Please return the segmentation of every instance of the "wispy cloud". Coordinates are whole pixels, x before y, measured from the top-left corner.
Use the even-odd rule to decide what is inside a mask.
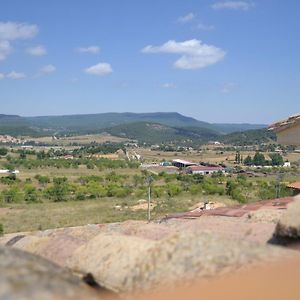
[[[4,79],[5,77],[6,76],[2,73],[0,73],[0,80]]]
[[[161,85],[162,88],[169,89],[174,89],[178,87],[173,83],[165,83]]]
[[[1,41],[0,39],[0,60],[5,60],[8,55],[12,53],[13,49],[8,41]]]
[[[226,54],[223,50],[212,45],[203,44],[201,40],[193,39],[182,42],[178,42],[171,40],[160,46],[155,46],[149,45],[142,49],[142,53],[158,53],[177,54],[182,56],[179,59],[175,61],[174,66],[175,68],[188,70],[195,69],[200,69],[216,63],[223,59]]]
[[[221,93],[226,94],[228,94],[235,90],[238,86],[236,83],[232,83],[232,82],[230,83],[226,83],[222,86],[221,91]]]
[[[41,66],[40,70],[31,78],[35,79],[40,78],[40,77],[54,73],[56,71],[56,67],[54,65],[50,64],[46,65],[45,64],[42,68]]]
[[[208,31],[214,30],[216,28],[212,25],[208,25],[201,23],[199,23],[196,28],[199,30]]]
[[[13,71],[9,73],[6,76],[7,78],[15,80],[22,79],[26,78],[26,75],[25,74],[20,72]]]
[[[39,31],[37,26],[33,24],[20,23],[10,22],[0,22],[0,40],[7,40],[26,39],[30,39],[36,36],[38,32]]]
[[[243,1],[220,1],[222,2],[217,2],[212,5],[211,7],[216,10],[221,10],[225,9],[234,10],[241,10],[246,11],[254,7],[255,6],[253,2]]]
[[[100,47],[96,46],[91,46],[87,47],[80,47],[76,49],[78,51],[76,52],[82,53],[97,54],[100,52]]]
[[[35,25],[23,23],[7,22],[0,22],[0,60],[3,60],[7,58],[7,56],[13,52],[13,48],[11,45],[11,41],[17,40],[19,39],[23,40],[30,39],[36,36],[38,32],[38,27]]]
[[[108,63],[99,63],[97,64],[92,66],[85,69],[84,72],[88,74],[94,75],[101,76],[107,75],[113,72],[113,70],[110,64]]]
[[[42,56],[47,54],[47,50],[44,46],[40,45],[37,46],[29,48],[26,49],[26,52],[31,55],[36,56]]]
[[[56,71],[56,67],[53,65],[49,64],[44,66],[43,66],[40,71],[41,73],[48,74],[52,73]]]
[[[194,13],[190,13],[184,16],[179,17],[177,20],[179,23],[186,23],[190,22],[195,19],[196,15]]]

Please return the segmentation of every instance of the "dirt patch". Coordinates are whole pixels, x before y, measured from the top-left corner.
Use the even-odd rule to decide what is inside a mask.
[[[142,200],[139,200],[137,205],[132,206],[131,209],[132,211],[143,210],[147,210],[148,208],[148,204],[147,200],[146,200],[140,199]],[[156,205],[155,203],[151,202],[150,205],[150,210],[152,210]]]
[[[7,213],[8,215],[8,213],[10,209],[8,208],[0,208],[0,216],[5,216]]]

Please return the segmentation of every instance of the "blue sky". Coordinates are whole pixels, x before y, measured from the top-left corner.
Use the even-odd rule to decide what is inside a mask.
[[[30,0],[1,0],[0,19],[0,93],[1,113],[27,116],[73,114],[79,113],[176,111],[209,122],[236,122],[269,123],[300,111],[300,0],[262,0],[159,0],[54,0],[50,1]]]

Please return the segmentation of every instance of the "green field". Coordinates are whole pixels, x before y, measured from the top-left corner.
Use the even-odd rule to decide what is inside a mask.
[[[73,160],[67,160],[62,157],[70,150],[49,151],[33,150],[26,151],[14,148],[0,158],[0,168],[18,169],[21,173],[16,176],[1,175],[0,180],[0,224],[4,225],[4,233],[37,230],[60,227],[82,225],[92,223],[118,222],[131,219],[136,220],[146,219],[146,207],[143,200],[147,198],[147,178],[151,175],[153,179],[152,188],[152,218],[159,218],[169,214],[191,210],[198,203],[209,201],[228,205],[258,201],[262,199],[275,199],[279,192],[279,196],[291,195],[291,191],[286,188],[286,184],[297,179],[299,174],[297,167],[290,169],[277,169],[265,170],[265,175],[258,177],[249,178],[243,175],[233,174],[227,177],[220,174],[205,177],[197,175],[176,174],[172,175],[161,173],[156,175],[140,168],[139,162],[133,161],[88,158],[88,148],[79,148]],[[176,152],[152,151],[148,148],[127,149],[140,154],[144,162],[158,162],[177,158],[214,163],[224,163],[235,168],[235,151],[221,151],[213,146],[206,146],[200,151],[195,150]],[[255,151],[245,151],[243,155],[254,155]],[[284,172],[280,184],[278,180],[278,174]],[[299,155],[292,154],[295,161],[299,160]]]

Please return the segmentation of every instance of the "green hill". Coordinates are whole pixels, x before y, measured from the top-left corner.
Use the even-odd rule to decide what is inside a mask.
[[[244,144],[275,139],[273,134],[264,130],[254,131],[265,126],[264,125],[250,124],[213,124],[201,121],[173,112],[160,112],[156,113],[112,113],[58,116],[22,117],[15,115],[0,115],[0,134],[7,134],[15,136],[26,135],[36,136],[40,135],[78,134],[97,133],[105,131],[117,136],[124,136],[144,142],[151,143],[158,143],[174,141],[180,142],[187,141],[195,143],[204,143],[210,140],[218,140],[232,144],[240,143]],[[247,129],[256,129],[248,133]]]
[[[243,132],[239,132],[231,133],[226,135],[220,136],[220,141],[221,141],[226,144],[239,145],[239,146],[248,145],[258,145],[262,143],[267,143],[272,142],[273,144],[276,140],[276,134],[273,132],[269,131],[266,129],[258,129],[256,130],[248,130]]]
[[[0,114],[0,134],[3,135],[10,135],[14,136],[25,135],[36,135],[37,132],[25,118],[15,115],[8,115]]]
[[[216,138],[220,135],[212,130],[204,128],[195,127],[184,128],[172,127],[158,123],[142,122],[118,125],[104,130],[113,135],[127,138],[132,139],[151,144],[157,144],[169,142],[185,142],[202,143],[211,139]]]
[[[102,114],[72,115],[60,116],[52,116],[32,117],[26,118],[32,125],[41,128],[47,128],[55,131],[70,132],[88,132],[119,125],[140,122],[149,122],[158,123],[170,126],[180,127],[191,126],[201,126],[205,125],[209,126],[209,123],[202,122],[192,118],[176,113],[139,113],[141,114],[133,113],[104,113]]]
[[[76,115],[54,116],[50,116],[30,117],[26,118],[32,126],[53,131],[53,132],[68,133],[83,133],[94,132],[101,129],[113,127],[119,125],[141,122],[146,122],[157,123],[173,127],[194,127],[210,129],[218,132],[224,134],[232,132],[266,127],[265,125],[237,124],[213,124],[197,120],[194,118],[185,116],[175,112],[140,113],[112,113],[90,114]]]

